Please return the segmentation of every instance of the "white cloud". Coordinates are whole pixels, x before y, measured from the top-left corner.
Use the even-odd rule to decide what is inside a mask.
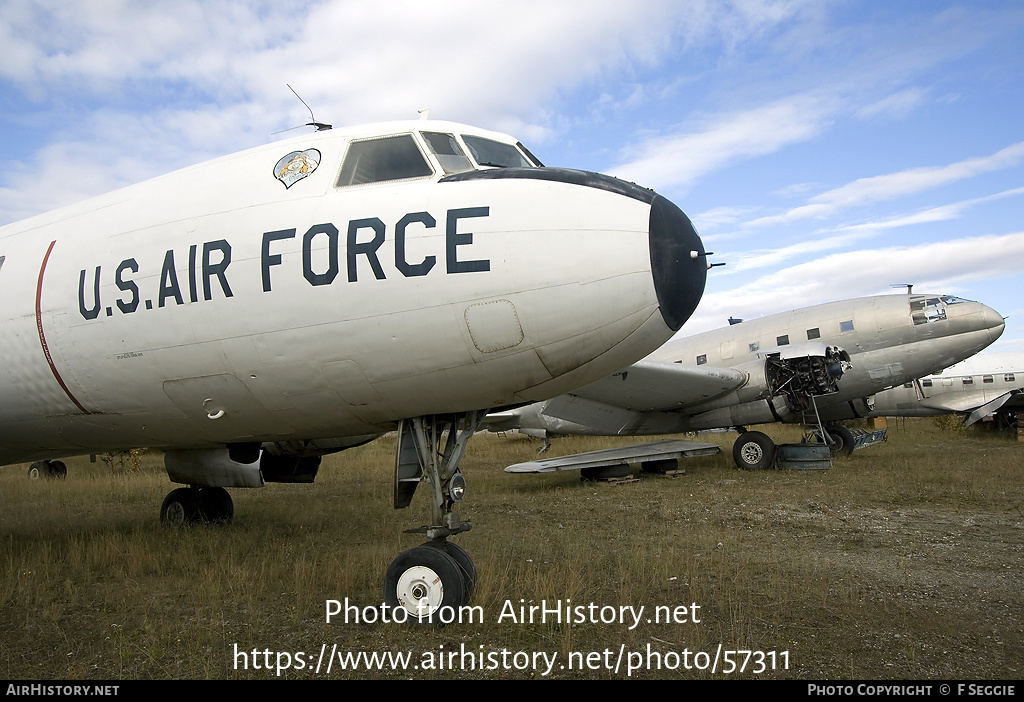
[[[742,207],[727,206],[715,208],[693,215],[692,220],[697,230],[703,234],[705,231],[728,225],[734,225],[749,217],[755,208],[749,207]]]
[[[756,250],[743,250],[728,260],[727,266],[723,270],[723,274],[739,273],[756,268],[776,267],[793,258],[811,256],[819,256],[827,251],[843,248],[852,244],[863,244],[865,239],[862,233],[828,236],[813,236],[801,242],[776,248]]]
[[[721,290],[729,282],[718,276],[718,268],[709,273],[709,286],[696,313],[683,329],[685,335],[720,327],[729,315],[750,318],[833,300],[890,292],[894,283],[912,283],[918,292],[953,293],[979,281],[1016,276],[1024,271],[1024,231],[1009,234],[977,236],[910,246],[895,246],[837,253],[777,270],[743,284]]]
[[[840,227],[835,231],[866,231],[883,230],[925,223],[931,223],[959,218],[964,211],[976,205],[1008,197],[1024,194],[1024,187],[1004,191],[987,196],[965,200],[931,208],[910,214],[895,216],[865,223]]]
[[[824,218],[840,211],[871,203],[904,197],[944,186],[989,172],[1014,167],[1024,158],[1024,142],[1017,142],[989,156],[972,158],[939,167],[918,167],[883,175],[861,178],[842,186],[810,198],[807,204],[793,208],[780,215],[770,215],[752,220],[744,225],[749,228],[769,226],[810,218]]]
[[[880,117],[902,118],[906,116],[922,104],[927,94],[926,90],[919,88],[908,88],[890,95],[872,104],[865,106],[856,111],[857,116],[866,119],[872,119]]]
[[[860,179],[812,198],[810,203],[823,205],[828,208],[851,207],[868,202],[892,199],[931,189],[976,176],[983,173],[1015,166],[1024,158],[1024,142],[1017,142],[989,156],[968,159],[940,167],[925,167],[908,169],[900,172]]]
[[[686,133],[651,138],[631,149],[640,153],[610,169],[608,173],[659,189],[687,186],[701,176],[736,160],[771,153],[791,144],[805,141],[819,134],[829,123],[838,106],[836,101],[827,97],[810,94],[802,94],[779,100],[757,108],[712,118],[703,125],[689,129]]]
[[[645,2],[642,13],[628,4],[609,2],[583,4],[534,1],[496,5],[468,2],[346,2],[250,4],[237,2],[67,3],[45,6],[15,0],[0,6],[0,35],[6,56],[0,64],[0,89],[20,91],[39,112],[60,112],[60,126],[21,164],[7,164],[0,182],[0,223],[217,155],[269,140],[271,132],[309,121],[308,112],[286,87],[289,82],[314,109],[318,119],[339,124],[416,117],[416,109],[431,108],[434,118],[455,119],[513,133],[530,143],[550,139],[559,125],[550,108],[560,91],[635,62],[651,61],[668,46],[671,3]],[[122,168],[102,170],[115,157]],[[126,154],[139,155],[129,168]]]
[[[740,45],[801,12],[804,2],[673,3],[668,0],[575,2],[533,0],[496,4],[455,0],[427,3],[410,0],[392,0],[374,4],[350,1],[247,3],[229,0],[79,3],[69,1],[41,5],[21,0],[0,4],[0,36],[6,57],[0,65],[0,80],[15,87],[41,110],[62,110],[63,128],[50,141],[65,147],[38,151],[30,160],[47,159],[47,169],[57,173],[62,167],[56,158],[81,156],[66,169],[84,171],[92,161],[119,150],[148,153],[155,172],[163,172],[203,157],[266,141],[271,132],[307,122],[309,114],[285,87],[289,82],[314,109],[317,119],[340,125],[387,119],[415,118],[417,109],[430,108],[434,118],[464,121],[515,134],[532,145],[553,140],[567,127],[558,107],[563,95],[613,75],[627,77],[686,47],[716,44]],[[0,181],[12,198],[46,207],[47,183],[26,184],[9,179]],[[621,107],[635,109],[650,98],[647,85],[635,81]],[[97,192],[111,183],[101,178],[91,188],[83,182],[51,202]],[[87,112],[96,101],[104,104],[103,116],[125,130],[118,135]],[[730,125],[748,134],[734,137],[752,144],[753,123]],[[151,158],[173,143],[179,152],[166,160]],[[18,198],[24,187],[36,191],[33,198]],[[13,211],[0,209],[0,221],[10,221]]]

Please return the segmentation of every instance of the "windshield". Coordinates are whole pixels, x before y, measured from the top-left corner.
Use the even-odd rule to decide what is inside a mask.
[[[508,144],[477,136],[463,135],[463,139],[476,162],[482,166],[507,167],[532,167],[535,165],[513,145]]]
[[[417,146],[411,134],[400,135],[359,141],[354,141],[349,147],[337,183],[338,187],[429,176],[434,173]]]
[[[947,319],[946,310],[947,306],[964,303],[968,301],[954,296],[945,295],[936,297],[913,296],[909,302],[912,319],[915,326]]]
[[[473,165],[460,146],[453,135],[445,133],[429,132],[422,132],[423,137],[443,168],[446,174],[450,174],[472,170]]]

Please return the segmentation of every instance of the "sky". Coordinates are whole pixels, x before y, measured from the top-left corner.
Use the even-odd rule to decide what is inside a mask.
[[[0,17],[0,225],[224,154],[297,134],[275,132],[309,122],[309,112],[287,87],[295,88],[321,121],[339,125],[418,117],[418,112],[516,135],[544,164],[604,172],[655,189],[686,211],[718,266],[710,270],[705,295],[683,334],[725,326],[728,316],[748,318],[849,297],[914,291],[949,294],[983,302],[1007,317],[1006,330],[990,351],[1024,353],[1024,4],[1013,1],[700,0],[438,2],[364,1],[77,0],[42,2],[3,0]]]

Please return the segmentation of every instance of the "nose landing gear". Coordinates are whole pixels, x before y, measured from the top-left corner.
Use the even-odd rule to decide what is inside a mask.
[[[447,623],[451,613],[466,603],[475,586],[477,575],[473,562],[464,549],[448,541],[448,537],[471,529],[471,522],[462,520],[452,508],[464,497],[465,481],[458,468],[469,439],[481,425],[485,412],[475,411],[464,414],[418,417],[400,422],[395,477],[395,508],[407,507],[418,484],[425,481],[431,487],[431,524],[407,531],[407,533],[424,533],[430,540],[426,543],[403,552],[392,561],[384,578],[384,602],[392,608],[401,607],[405,612],[396,619],[421,624]]]

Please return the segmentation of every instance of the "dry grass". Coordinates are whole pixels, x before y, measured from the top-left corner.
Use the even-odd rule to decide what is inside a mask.
[[[329,677],[309,670],[324,644],[342,651],[410,651],[419,665],[431,653],[468,651],[487,664],[503,651],[559,653],[554,678],[622,678],[626,669],[610,670],[620,650],[670,656],[632,672],[636,678],[723,678],[722,672],[684,668],[682,654],[730,649],[788,652],[788,668],[761,673],[773,678],[1019,678],[1024,661],[1022,512],[1020,470],[1024,444],[945,429],[925,420],[890,427],[890,441],[857,452],[825,472],[745,472],[734,469],[727,454],[735,434],[704,435],[726,447],[726,455],[689,461],[686,475],[617,486],[580,484],[578,474],[508,475],[503,466],[532,459],[539,442],[485,435],[474,438],[463,464],[470,490],[464,509],[476,528],[456,539],[473,557],[481,576],[472,602],[487,620],[425,630],[390,624],[326,623],[325,601],[346,599],[362,608],[380,604],[382,575],[393,556],[421,541],[401,531],[425,523],[428,508],[419,494],[408,511],[391,510],[392,438],[328,457],[316,484],[233,491],[237,516],[230,527],[167,532],[158,525],[158,507],[170,487],[157,454],[91,464],[85,459],[69,461],[68,480],[30,482],[21,466],[0,471],[4,508],[0,514],[0,675],[13,679],[277,678],[274,665],[304,652],[306,669],[282,671],[281,678]],[[646,609],[641,625],[497,621],[503,609],[550,602]],[[461,669],[331,671],[329,678],[540,678],[545,666],[472,671],[464,658]],[[647,623],[656,606],[689,607],[696,602],[700,623]],[[609,439],[557,440],[551,453],[567,453],[635,442]],[[585,670],[567,668],[573,652],[597,652],[601,667]],[[793,429],[770,427],[779,440],[796,440]]]

